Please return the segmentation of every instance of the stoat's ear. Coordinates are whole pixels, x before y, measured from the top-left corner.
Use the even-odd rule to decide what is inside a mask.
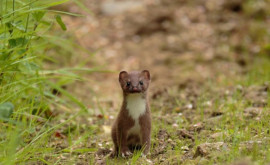
[[[120,81],[129,75],[128,74],[126,71],[121,71],[119,74],[119,81]]]
[[[149,80],[151,80],[150,73],[148,70],[143,70],[142,73],[145,78]]]

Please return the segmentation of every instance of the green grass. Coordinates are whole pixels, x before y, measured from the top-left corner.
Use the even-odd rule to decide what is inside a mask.
[[[243,111],[248,107],[252,105],[242,96],[239,91],[235,90],[232,94],[232,96],[220,97],[216,98],[214,105],[206,111],[207,107],[206,107],[199,103],[196,109],[192,111],[192,121],[188,122],[184,119],[189,115],[184,115],[182,120],[177,119],[177,113],[172,113],[167,110],[162,110],[177,122],[180,128],[188,129],[192,125],[202,122],[204,126],[203,132],[197,133],[194,134],[195,142],[185,139],[179,140],[178,136],[171,136],[172,141],[177,142],[177,146],[173,152],[173,155],[166,154],[162,155],[169,162],[171,156],[176,161],[177,160],[182,163],[192,164],[196,164],[200,163],[204,164],[223,163],[229,163],[249,157],[252,162],[259,164],[269,163],[270,159],[269,154],[269,137],[270,115],[269,110],[270,106],[269,91],[268,92],[268,103],[266,107],[263,107],[263,113],[258,121],[254,118],[249,118],[245,117]],[[238,77],[237,81],[233,82],[235,88],[240,84],[247,88],[256,85],[262,85],[270,82],[270,60],[266,58],[258,58],[251,67],[249,72],[244,76]],[[220,151],[211,151],[207,158],[199,157],[187,161],[183,161],[183,152],[180,147],[187,146],[192,146],[190,153],[196,153],[196,146],[208,142],[208,143],[223,142],[227,144],[228,149]],[[158,129],[162,128],[167,130],[170,135],[175,135],[175,130],[172,126],[156,120],[153,125]],[[215,93],[206,87],[208,90],[204,91],[198,100],[206,101],[207,100],[212,100]],[[219,111],[223,112],[222,116],[216,120],[212,120],[208,113]],[[221,136],[214,138],[209,137],[216,132],[221,133]],[[244,144],[249,141],[255,141],[254,145],[247,146]],[[154,110],[153,113],[156,118],[160,115],[156,115],[160,109]],[[209,86],[220,86],[216,82],[212,82]],[[157,132],[154,127],[154,137]],[[178,94],[174,92],[175,97],[177,98]],[[180,102],[183,100],[177,100]],[[199,118],[195,116],[201,116]],[[260,142],[257,145],[256,142]]]
[[[72,81],[82,79],[73,72],[79,70],[91,72],[97,71],[95,69],[81,68],[63,68],[60,70],[46,70],[43,65],[45,61],[52,61],[48,55],[48,51],[56,47],[54,41],[60,39],[61,36],[52,35],[50,31],[58,25],[63,30],[67,30],[63,22],[60,14],[64,14],[77,15],[68,12],[53,10],[49,8],[69,1],[67,0],[25,0],[21,1],[9,0],[1,0],[0,4],[0,102],[0,164],[15,164],[29,162],[42,162],[46,164],[55,161],[54,159],[48,160],[48,157],[55,157],[59,154],[54,154],[55,147],[49,146],[50,140],[50,136],[54,136],[55,131],[62,128],[64,125],[69,124],[79,115],[83,113],[87,113],[86,107],[78,100],[74,96],[63,89],[64,82]],[[54,108],[64,107],[68,110],[78,106],[79,110],[69,115],[62,121],[53,123],[50,114],[54,112]],[[88,134],[74,142],[70,142],[70,146],[64,152],[68,152],[71,147],[83,140],[91,134],[92,129],[89,129]],[[57,45],[60,50],[64,50],[68,47],[70,54],[77,51],[69,44],[64,45]],[[61,92],[62,96],[61,98],[53,93],[53,89]],[[68,132],[69,137],[73,138]]]

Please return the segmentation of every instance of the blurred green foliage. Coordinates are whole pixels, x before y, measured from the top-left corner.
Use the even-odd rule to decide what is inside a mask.
[[[51,117],[50,105],[56,105],[65,103],[65,106],[69,106],[66,100],[63,100],[53,93],[53,88],[59,90],[68,98],[83,109],[85,109],[84,105],[62,88],[59,84],[50,82],[53,78],[55,80],[64,78],[73,79],[80,78],[69,70],[45,70],[43,64],[46,59],[51,61],[51,57],[48,57],[48,51],[55,46],[54,40],[58,40],[58,36],[49,35],[56,22],[65,31],[66,27],[60,15],[65,14],[77,15],[70,13],[51,9],[51,7],[59,5],[69,1],[69,0],[1,0],[0,4],[0,94],[0,161],[4,164],[12,164],[29,160],[30,159],[42,159],[40,153],[48,152],[45,150],[37,150],[37,146],[41,148],[46,145],[47,140],[43,140],[50,135],[53,130],[61,126],[61,124],[52,126],[47,122]],[[47,39],[51,37],[55,39]]]

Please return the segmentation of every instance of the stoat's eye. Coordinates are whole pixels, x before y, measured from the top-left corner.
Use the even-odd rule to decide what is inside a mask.
[[[142,85],[143,85],[143,81],[140,81],[139,84]]]
[[[130,81],[129,83],[128,81],[126,84],[127,87],[131,85]]]

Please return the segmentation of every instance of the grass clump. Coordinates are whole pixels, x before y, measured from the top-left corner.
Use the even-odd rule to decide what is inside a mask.
[[[26,162],[38,162],[49,163],[47,160],[51,152],[54,148],[48,145],[48,137],[57,129],[67,123],[78,114],[74,115],[59,123],[55,124],[50,124],[50,119],[53,115],[53,108],[60,106],[70,107],[71,102],[78,105],[81,109],[86,109],[83,104],[62,88],[59,84],[50,81],[64,78],[73,80],[80,78],[67,69],[50,71],[44,69],[43,64],[45,61],[52,60],[46,55],[50,47],[54,47],[54,44],[48,40],[50,30],[54,27],[54,24],[58,24],[63,31],[67,29],[61,18],[61,14],[72,14],[66,12],[49,9],[52,7],[68,2],[68,0],[24,0],[20,1],[10,0],[2,0],[0,3],[0,94],[0,161],[4,164],[12,164]],[[69,102],[65,99],[59,98],[54,91],[59,91],[72,101]]]

